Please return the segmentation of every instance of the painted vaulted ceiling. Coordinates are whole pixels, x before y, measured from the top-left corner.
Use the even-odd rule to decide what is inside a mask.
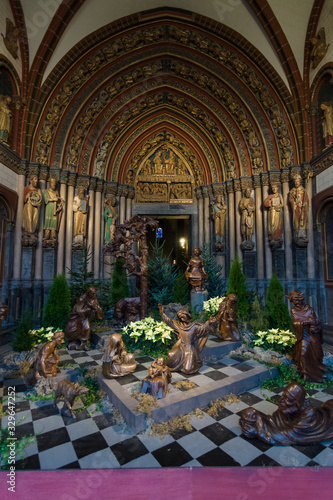
[[[139,164],[160,146],[167,143],[190,164],[197,184],[219,182],[264,171],[271,171],[308,161],[313,156],[309,113],[312,88],[321,71],[333,64],[333,3],[328,0],[168,0],[37,0],[0,0],[3,15],[0,20],[0,33],[6,33],[6,18],[11,19],[20,30],[18,57],[14,59],[0,39],[0,61],[12,71],[17,91],[23,101],[20,113],[19,139],[16,148],[21,157],[40,164],[131,185]],[[313,63],[314,40],[320,27],[325,29],[328,49],[316,68]]]

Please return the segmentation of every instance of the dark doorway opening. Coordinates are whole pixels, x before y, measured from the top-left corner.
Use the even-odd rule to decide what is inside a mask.
[[[185,271],[188,262],[190,231],[190,216],[171,216],[151,215],[151,217],[159,221],[159,227],[162,231],[162,237],[159,242],[164,243],[163,251],[165,256],[169,256],[172,263],[178,267],[180,271]],[[149,248],[151,243],[155,243],[157,236],[157,230],[155,231],[149,231],[147,236]]]

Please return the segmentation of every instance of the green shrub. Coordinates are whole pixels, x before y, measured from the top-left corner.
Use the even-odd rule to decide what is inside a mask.
[[[250,306],[249,295],[246,289],[246,278],[244,274],[242,269],[242,265],[238,258],[237,253],[236,256],[232,263],[229,275],[227,295],[234,292],[237,296],[237,315],[241,320],[245,322],[249,320]]]
[[[29,335],[29,331],[33,329],[33,315],[32,311],[28,310],[23,313],[23,314],[19,322],[16,330],[13,335],[12,346],[15,351],[27,351],[31,350],[34,346],[34,340],[33,336]]]
[[[252,332],[267,330],[269,325],[267,318],[266,319],[264,308],[262,308],[261,302],[257,296],[255,296],[255,299],[252,305],[252,318],[250,321]]]
[[[212,298],[217,296],[221,296],[225,295],[225,289],[224,284],[221,278],[221,273],[222,269],[223,269],[221,265],[217,264],[215,256],[210,253],[210,243],[205,243],[201,248],[201,257],[204,263],[204,267],[208,277],[208,287],[207,285],[208,298]]]
[[[84,294],[90,286],[94,286],[97,290],[99,286],[99,282],[94,279],[94,271],[88,271],[88,264],[92,257],[92,253],[85,247],[80,250],[76,251],[77,265],[77,271],[69,270],[71,276],[70,285],[70,302],[72,307],[75,305],[80,296]]]
[[[268,320],[270,328],[291,329],[292,325],[292,322],[287,305],[285,305],[283,288],[277,277],[276,273],[273,273],[267,291],[266,299],[265,314]]]
[[[138,349],[144,354],[153,357],[163,356],[166,357],[168,352],[177,339],[173,330],[163,322],[157,321],[151,317],[147,317],[139,321],[129,323],[122,331],[123,339],[128,352],[133,352]]]
[[[181,272],[179,272],[176,279],[173,298],[173,302],[178,303],[184,305],[188,303],[190,299],[190,295],[189,286],[187,281],[185,277],[185,273]]]
[[[127,280],[126,270],[123,266],[125,262],[123,257],[117,259],[114,265],[109,296],[109,302],[110,306],[114,306],[118,301],[122,299],[130,296]]]
[[[60,330],[63,330],[67,323],[71,311],[70,298],[70,291],[64,274],[59,274],[54,279],[51,287],[49,293],[46,305],[45,305],[42,324],[44,328],[53,327]]]

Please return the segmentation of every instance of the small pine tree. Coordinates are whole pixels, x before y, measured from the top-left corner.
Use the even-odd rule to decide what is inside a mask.
[[[70,291],[64,274],[59,274],[54,279],[51,287],[49,293],[46,305],[45,305],[42,324],[46,328],[51,326],[60,330],[63,330],[67,323],[71,311],[70,298]]]
[[[32,349],[34,344],[35,340],[33,336],[28,334],[29,331],[33,329],[33,316],[32,311],[28,310],[23,313],[21,318],[18,324],[17,330],[13,333],[12,346],[15,351],[28,351]]]
[[[255,296],[255,299],[252,305],[252,318],[250,321],[251,328],[253,333],[255,333],[259,331],[266,331],[269,325],[267,318],[266,319],[264,308],[262,308],[261,302],[257,296]]]
[[[114,265],[109,296],[109,303],[111,307],[115,305],[118,301],[122,299],[130,296],[127,280],[126,270],[123,266],[125,262],[123,257],[117,259]]]
[[[76,271],[69,269],[69,272],[71,276],[70,287],[70,292],[71,306],[75,305],[79,297],[85,293],[89,287],[93,286],[97,288],[99,287],[99,283],[94,278],[94,271],[88,271],[88,264],[92,257],[92,253],[85,247],[78,253],[77,266],[78,270]]]
[[[267,291],[266,300],[265,313],[269,323],[269,328],[291,329],[292,322],[287,305],[285,304],[284,297],[283,287],[279,281],[275,272],[273,272]]]
[[[185,277],[185,273],[181,272],[179,272],[176,280],[173,298],[172,300],[177,303],[184,305],[188,303],[190,299],[189,286],[187,281]]]
[[[249,317],[250,308],[250,304],[247,297],[246,284],[246,278],[244,274],[242,269],[242,265],[238,258],[237,253],[232,263],[229,275],[227,295],[234,292],[237,296],[237,316],[244,322],[248,321]]]
[[[155,245],[151,243],[151,250],[148,257],[148,276],[149,280],[148,297],[149,303],[151,307],[155,308],[158,303],[167,304],[173,300],[175,284],[177,277],[177,270],[171,262],[170,256],[164,256],[164,248],[165,240],[161,244],[156,237]]]
[[[201,248],[201,257],[204,263],[204,267],[208,277],[208,285],[207,289],[208,293],[208,297],[211,298],[218,296],[222,296],[224,293],[224,284],[221,278],[222,265],[217,264],[215,256],[210,254],[210,247],[209,243],[205,243]]]

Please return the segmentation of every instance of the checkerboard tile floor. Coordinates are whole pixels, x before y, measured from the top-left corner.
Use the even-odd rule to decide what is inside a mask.
[[[267,414],[275,411],[280,392],[256,389],[240,394],[239,402],[227,405],[213,418],[203,409],[202,418],[191,416],[191,429],[176,430],[162,439],[142,433],[136,435],[126,424],[119,425],[110,408],[104,411],[97,411],[94,405],[87,409],[79,410],[82,403],[78,397],[74,406],[78,409],[75,420],[60,416],[61,402],[55,408],[52,400],[27,400],[27,387],[22,379],[12,380],[3,375],[0,381],[0,398],[6,415],[8,388],[15,385],[16,437],[32,436],[34,441],[24,449],[22,457],[17,457],[16,469],[36,470],[114,468],[200,467],[261,466],[309,467],[322,466],[333,466],[333,440],[315,445],[281,447],[268,445],[256,439],[248,439],[242,436],[239,424],[239,417],[243,409],[252,406]],[[220,359],[205,363],[198,374],[190,376],[174,372],[172,382],[189,379],[199,386],[242,372],[252,370],[256,362],[238,357]],[[60,368],[79,366],[95,367],[101,364],[102,351],[73,352],[62,349],[60,353]],[[117,379],[118,383],[129,388],[133,387],[147,375],[152,359],[146,356],[137,357],[138,367],[134,374]],[[323,391],[309,391],[312,403],[318,405],[333,397],[333,387]],[[8,420],[5,415],[1,420],[1,426],[6,428]]]

